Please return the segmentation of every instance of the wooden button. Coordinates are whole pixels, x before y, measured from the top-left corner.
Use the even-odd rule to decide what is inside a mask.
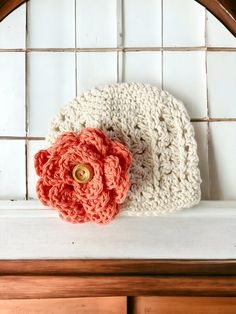
[[[86,164],[78,164],[73,168],[72,175],[75,181],[81,184],[84,184],[90,182],[93,177],[93,170],[91,166]]]

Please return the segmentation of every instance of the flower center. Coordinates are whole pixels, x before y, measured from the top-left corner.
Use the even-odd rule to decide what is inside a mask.
[[[82,184],[88,183],[92,179],[94,174],[91,166],[86,164],[78,164],[73,168],[72,175],[75,181]]]

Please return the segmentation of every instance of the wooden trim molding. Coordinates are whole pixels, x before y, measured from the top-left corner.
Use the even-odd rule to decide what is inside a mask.
[[[75,275],[154,275],[176,275],[180,276],[185,275],[191,276],[200,275],[212,275],[223,276],[236,275],[236,260],[171,260],[149,259],[75,259],[57,260],[0,260],[0,276],[7,275],[40,275],[47,276],[58,275],[62,276]]]
[[[236,35],[236,1],[234,0],[196,0],[197,2],[201,4],[209,11],[219,19],[228,29],[235,37]]]
[[[204,6],[208,10],[214,14],[231,32],[235,37],[236,35],[236,1],[234,0],[195,0]],[[18,7],[25,2],[27,1],[25,0],[0,0],[0,21],[1,21],[9,14]]]
[[[83,297],[114,296],[153,296],[157,295],[162,296],[219,296],[236,297],[236,276],[142,276],[138,275],[130,276],[115,276],[110,276],[0,276],[0,299],[25,299],[30,298],[34,299],[43,298],[70,298]]]
[[[211,261],[201,260],[102,260],[14,260],[10,261],[2,260],[0,263],[0,299],[71,298],[82,297],[113,296],[154,296],[156,295],[163,296],[236,296],[236,260],[213,260]]]
[[[0,0],[0,21],[1,21],[13,11],[26,1],[27,0]]]

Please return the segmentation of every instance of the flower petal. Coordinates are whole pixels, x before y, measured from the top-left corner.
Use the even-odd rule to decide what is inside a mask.
[[[84,223],[89,221],[89,219],[86,215],[85,211],[82,205],[78,205],[77,208],[69,209],[64,209],[59,211],[59,216],[64,220],[71,223]]]
[[[119,212],[119,208],[117,203],[112,200],[106,205],[106,206],[103,210],[95,213],[89,213],[88,216],[90,220],[98,224],[105,224],[111,221],[111,220],[115,218],[115,217]]]
[[[47,151],[49,150],[41,150],[35,154],[34,159],[34,164],[37,175],[40,176],[42,175],[42,170],[44,165],[48,160],[50,156],[49,152]]]
[[[60,156],[67,152],[68,148],[72,147],[76,147],[79,143],[79,134],[76,132],[65,132],[57,137],[56,142],[48,149],[51,154],[56,155],[60,155]]]
[[[95,150],[101,154],[103,156],[105,156],[107,152],[107,148],[111,141],[110,140],[107,136],[101,129],[97,128],[87,128],[85,129],[84,129],[80,132],[79,137],[80,143],[84,145],[85,144],[93,151]]]
[[[120,179],[121,167],[119,163],[119,158],[111,155],[107,157],[106,158],[104,161],[104,173],[106,185],[109,190],[110,190],[117,187],[118,184]]]
[[[64,133],[58,136],[54,145],[57,146],[62,146],[64,145],[69,146],[73,146],[79,143],[79,134],[76,132],[64,132]]]
[[[55,157],[50,157],[46,163],[44,165],[41,176],[42,176],[44,183],[50,186],[56,185],[62,182],[61,178],[60,180],[59,167],[59,160],[58,156],[53,156]]]
[[[85,222],[90,220],[86,217],[86,213],[81,203],[78,202],[75,197],[73,187],[70,186],[65,184],[60,184],[62,185],[54,186],[52,187],[49,193],[50,203],[50,205],[54,208],[59,210],[59,214],[61,218],[67,221],[74,223],[80,223]]]
[[[81,223],[91,220],[101,224],[107,223],[115,217],[119,211],[118,204],[123,203],[127,195],[130,185],[130,181],[127,172],[131,164],[132,157],[125,145],[117,142],[111,141],[103,131],[99,129],[85,128],[80,133],[72,132],[67,132],[59,136],[54,145],[47,150],[43,150],[37,153],[35,157],[35,166],[37,173],[41,178],[37,184],[37,190],[38,196],[44,205],[50,206],[59,210],[60,217],[67,221],[74,223]],[[87,164],[93,169],[93,178],[87,183],[83,184],[74,179],[72,173],[75,166],[82,163]]]
[[[108,154],[111,155],[117,156],[119,158],[122,171],[126,172],[129,168],[131,164],[132,160],[132,156],[127,147],[124,145],[118,142],[113,141],[110,146],[109,149]]]
[[[91,146],[87,144],[80,144],[76,147],[71,148],[68,150],[68,154],[74,154],[75,156],[79,156],[83,161],[84,162],[90,162],[94,161],[99,160],[101,159],[101,155],[95,150],[91,149]]]
[[[68,209],[73,208],[73,207],[76,203],[76,201],[74,195],[74,190],[72,186],[61,183],[62,184],[57,185],[54,185],[51,189],[49,193],[50,203],[52,207],[59,209]]]
[[[119,184],[116,189],[112,190],[114,191],[114,197],[115,201],[119,204],[122,204],[125,200],[127,196],[130,186],[130,180],[127,174],[127,173],[123,174],[122,175],[120,178]]]
[[[50,203],[49,194],[51,186],[44,184],[44,180],[41,178],[37,181],[36,188],[36,192],[39,199],[45,206],[50,206]]]
[[[92,214],[100,212],[104,210],[110,200],[110,194],[108,191],[104,190],[94,199],[90,199],[88,198],[83,200],[83,206],[85,209],[87,214]]]

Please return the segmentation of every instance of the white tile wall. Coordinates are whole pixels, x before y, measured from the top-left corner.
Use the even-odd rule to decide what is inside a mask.
[[[161,56],[161,52],[155,51],[147,51],[143,52],[128,52],[124,54],[124,80],[128,82],[133,81],[147,83],[156,85],[161,87],[162,81],[162,71]]]
[[[0,164],[0,199],[13,199],[11,200],[20,199],[24,199],[26,191],[25,188],[26,184],[25,183],[25,140],[0,140],[0,149],[1,153]]]
[[[207,106],[206,83],[205,54],[205,52],[199,51],[165,51],[163,55],[163,88],[174,94],[175,96],[183,101],[186,107],[191,118],[203,118],[207,116]]]
[[[198,149],[199,163],[199,167],[202,181],[201,186],[201,195],[202,199],[206,200],[210,198],[209,189],[209,173],[208,152],[208,126],[207,122],[193,122],[193,124],[195,132],[195,136],[197,143]]]
[[[5,52],[1,52],[0,55],[0,108],[1,112],[0,119],[0,136],[6,135],[15,136],[25,136],[25,53],[18,52],[18,53]]]
[[[234,52],[208,52],[207,58],[208,76],[208,88],[209,108],[209,112],[211,117],[220,118],[236,118],[236,51]]]
[[[8,49],[21,48],[25,48],[26,26],[26,6],[24,3],[23,5],[6,17],[0,24],[0,49],[3,48]]]
[[[210,144],[209,157],[210,175],[210,179],[211,199],[224,199],[228,200],[236,198],[235,188],[236,186],[236,144],[236,122],[216,122],[210,124]]]
[[[210,118],[224,119],[228,118],[235,119],[235,122],[194,122],[200,161],[199,165],[203,182],[202,187],[202,199],[236,199],[235,178],[235,170],[236,150],[235,146],[236,102],[235,86],[236,82],[236,40],[223,25],[195,1],[177,0],[57,0],[31,0],[6,18],[0,25],[0,107],[2,114],[0,118],[0,148],[3,152],[0,161],[0,198],[24,199],[26,182],[25,173],[25,142],[20,138],[26,135],[25,126],[29,124],[29,137],[44,137],[51,120],[62,106],[77,94],[98,85],[109,84],[119,81],[139,81],[161,86],[183,101],[192,119],[202,120]],[[36,178],[33,165],[33,154],[44,145],[43,141],[29,139],[28,144],[28,193],[30,198],[34,198]],[[27,39],[27,67],[25,67],[26,25],[28,30]],[[216,51],[206,51],[207,47],[218,47]],[[210,131],[210,148],[208,152],[208,131]],[[120,50],[124,46],[126,51],[115,51],[118,46]],[[27,88],[25,89],[25,70],[26,68]],[[13,49],[23,49],[23,52],[17,52]],[[10,50],[4,53],[2,49]],[[122,37],[118,34],[122,30]],[[24,113],[27,106],[27,115]]]
[[[117,79],[117,56],[116,52],[82,52],[77,54],[77,78],[78,94],[88,89],[101,85],[116,83]]]
[[[222,23],[209,12],[207,12],[207,27],[206,31],[207,39],[207,45],[210,47],[236,47],[236,40],[235,38]]]
[[[163,0],[163,42],[164,46],[169,47],[177,46],[178,47],[201,46],[205,46],[205,9],[199,4],[195,1],[177,0]]]
[[[32,136],[45,136],[50,122],[55,115],[64,104],[69,101],[75,96],[75,54],[72,52],[33,52],[28,54],[28,96],[29,118],[29,134]]]
[[[39,150],[47,148],[46,147],[45,141],[41,140],[30,140],[28,143],[28,150],[27,154],[28,158],[28,193],[29,199],[35,199],[37,198],[36,193],[36,189],[35,191],[37,180],[40,178],[36,175],[34,165],[34,156]]]
[[[155,46],[160,47],[162,42],[161,35],[161,0],[151,0],[147,1],[139,0],[124,0],[124,42],[126,47],[153,47]]]
[[[28,46],[32,48],[68,48],[75,47],[75,9],[74,0],[30,0],[28,3]]]
[[[117,0],[101,0],[97,1],[91,0],[77,0],[76,3],[77,29],[77,47],[116,47],[117,43]]]

